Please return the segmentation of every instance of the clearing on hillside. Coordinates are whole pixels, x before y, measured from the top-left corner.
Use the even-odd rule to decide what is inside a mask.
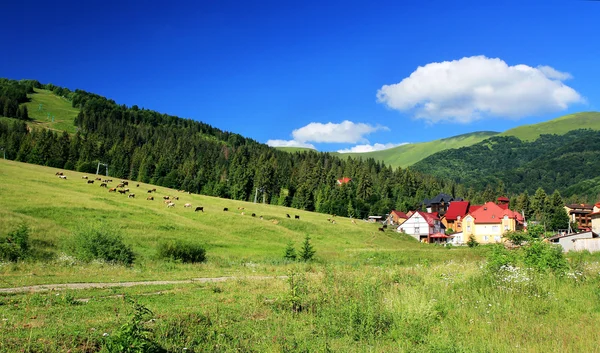
[[[79,108],[73,108],[71,102],[65,98],[55,95],[52,91],[40,89],[35,89],[35,93],[27,95],[31,102],[23,103],[27,106],[29,117],[33,120],[32,125],[48,128],[53,130],[66,131],[70,133],[75,133],[76,129],[74,121],[79,112]]]

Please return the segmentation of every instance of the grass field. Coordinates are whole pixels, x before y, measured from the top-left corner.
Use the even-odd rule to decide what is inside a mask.
[[[76,132],[74,121],[80,110],[72,107],[70,102],[66,99],[58,96],[47,90],[35,89],[35,93],[28,95],[30,102],[24,104],[27,106],[29,117],[33,120],[31,125],[38,126],[60,131],[66,131],[72,134]],[[54,116],[54,123],[47,115]]]
[[[514,136],[525,141],[531,141],[536,139],[542,134],[556,134],[561,135],[573,130],[584,128],[596,130],[600,130],[600,112],[583,112],[564,116],[549,121],[536,124],[520,126],[506,131],[500,134],[499,136]]]
[[[158,187],[154,202],[145,200],[150,185],[129,182],[136,198],[110,193],[95,183],[89,186],[79,173],[66,171],[67,181],[55,177],[56,169],[0,160],[0,238],[24,221],[31,229],[31,245],[39,257],[15,263],[0,263],[0,287],[7,288],[35,284],[186,279],[235,275],[238,279],[216,283],[198,283],[20,293],[0,293],[0,352],[61,352],[122,351],[118,345],[145,347],[137,351],[151,351],[152,344],[168,352],[517,352],[598,352],[600,312],[599,256],[583,255],[569,257],[572,268],[565,277],[515,268],[495,275],[485,269],[490,247],[446,248],[418,243],[407,236],[391,232],[377,232],[377,225],[336,217],[337,224],[328,223],[325,215],[272,206],[193,195]],[[100,223],[104,229],[122,234],[137,256],[132,267],[113,265],[99,261],[83,262],[75,259],[68,246],[75,232]],[[164,239],[181,239],[206,245],[207,261],[200,264],[187,264],[159,259],[156,245]],[[282,259],[286,244],[292,240],[297,248],[308,233],[317,252],[313,263],[292,262]],[[169,210],[162,201],[163,194],[181,197]],[[181,206],[188,202],[206,208],[203,214]],[[245,276],[267,276],[261,280]]]
[[[292,153],[296,152],[300,152],[315,151],[315,150],[309,148],[297,147],[274,147],[275,149]]]

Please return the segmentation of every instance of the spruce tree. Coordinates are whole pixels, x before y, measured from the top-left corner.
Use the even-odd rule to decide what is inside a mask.
[[[310,236],[306,235],[305,239],[302,246],[299,256],[302,260],[306,262],[312,260],[316,252],[310,242]]]
[[[297,257],[296,251],[294,245],[292,241],[290,241],[287,246],[285,250],[284,258],[288,260],[295,261]]]

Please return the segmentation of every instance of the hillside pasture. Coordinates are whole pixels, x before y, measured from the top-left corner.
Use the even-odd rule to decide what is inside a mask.
[[[76,129],[74,121],[79,112],[79,108],[73,108],[71,102],[64,98],[56,95],[49,90],[35,89],[35,93],[27,95],[31,102],[24,103],[27,107],[29,116],[32,120],[31,125],[59,131],[66,131],[70,133],[75,133]],[[54,121],[51,120],[54,116]]]

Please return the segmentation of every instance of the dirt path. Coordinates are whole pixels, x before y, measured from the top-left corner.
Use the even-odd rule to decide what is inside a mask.
[[[149,285],[159,285],[180,284],[199,283],[222,282],[239,279],[254,280],[285,279],[288,276],[247,276],[235,277],[196,278],[188,280],[158,281],[117,282],[93,283],[74,283],[52,284],[38,285],[8,288],[0,288],[0,293],[12,293],[35,292],[70,289],[83,289],[102,288],[123,287],[127,287]]]

